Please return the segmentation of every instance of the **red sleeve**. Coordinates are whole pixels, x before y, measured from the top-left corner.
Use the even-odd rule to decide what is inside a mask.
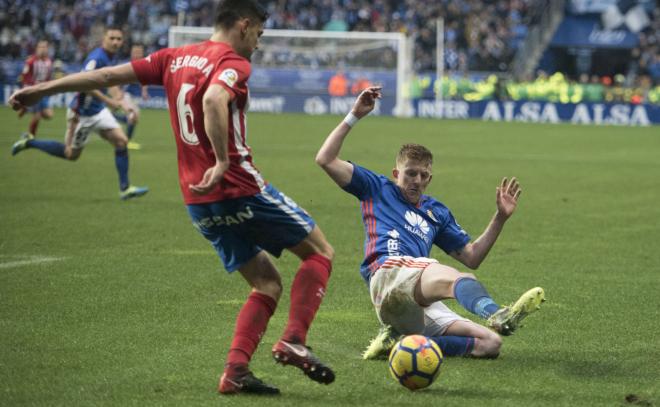
[[[214,71],[209,85],[218,84],[222,86],[234,97],[240,88],[244,89],[251,73],[251,67],[249,62],[243,58],[235,57],[224,59]]]
[[[170,54],[170,48],[164,48],[144,58],[130,61],[140,83],[143,85],[163,85],[163,79],[164,69],[168,66],[168,61]]]

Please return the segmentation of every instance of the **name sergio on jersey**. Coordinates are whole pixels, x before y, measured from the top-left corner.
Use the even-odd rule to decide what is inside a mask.
[[[171,62],[170,69],[171,73],[175,73],[179,69],[187,67],[195,68],[201,71],[207,78],[213,70],[214,64],[209,64],[207,58],[197,56],[186,55],[182,57],[178,57]]]
[[[193,222],[193,225],[198,229],[207,229],[215,226],[228,225],[226,226],[236,225],[240,224],[254,217],[254,215],[250,207],[246,206],[244,211],[239,211],[232,215],[206,217]]]

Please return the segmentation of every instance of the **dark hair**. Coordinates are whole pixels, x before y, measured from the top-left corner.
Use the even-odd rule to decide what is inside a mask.
[[[122,27],[115,25],[109,25],[104,28],[104,34],[108,32],[109,31],[120,31],[123,35],[123,31]]]
[[[240,18],[248,18],[252,20],[257,20],[261,22],[265,22],[269,16],[265,8],[256,0],[223,0],[218,6],[215,19],[215,26],[224,29],[230,29]]]

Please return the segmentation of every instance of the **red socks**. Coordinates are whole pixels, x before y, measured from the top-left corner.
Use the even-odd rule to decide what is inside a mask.
[[[266,329],[269,320],[275,310],[277,303],[274,299],[264,294],[256,292],[252,292],[241,309],[237,317],[233,340],[228,354],[226,364],[229,370],[238,366],[247,365],[256,349],[258,344]]]
[[[325,294],[325,290],[330,274],[332,267],[331,261],[322,255],[315,254],[306,258],[301,265],[294,279],[291,289],[291,302],[288,322],[284,333],[282,339],[288,342],[305,344],[307,332],[313,320]]]
[[[33,135],[36,135],[38,124],[39,126],[39,119],[38,119],[35,117],[33,117],[29,125],[29,133]]]

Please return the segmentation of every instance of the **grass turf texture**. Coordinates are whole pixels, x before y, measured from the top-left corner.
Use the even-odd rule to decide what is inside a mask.
[[[530,287],[543,285],[549,299],[540,313],[529,318],[524,329],[505,340],[499,360],[446,359],[437,382],[427,389],[413,394],[391,380],[385,362],[363,362],[359,355],[377,331],[377,321],[357,270],[362,257],[363,232],[356,199],[338,189],[313,163],[315,152],[340,117],[250,114],[250,140],[256,164],[266,177],[311,213],[337,251],[327,296],[309,335],[309,344],[337,373],[337,381],[328,387],[314,384],[293,368],[274,365],[269,349],[282,332],[288,311],[288,289],[299,261],[287,254],[276,262],[283,275],[285,293],[251,365],[257,376],[280,387],[284,395],[267,401],[270,406],[357,405],[529,406],[626,405],[625,396],[631,394],[648,403],[660,404],[659,262],[657,252],[660,235],[660,139],[657,128],[597,127],[369,118],[359,123],[344,145],[343,157],[389,175],[399,145],[412,141],[427,145],[435,154],[434,179],[427,192],[448,204],[463,227],[475,237],[481,233],[495,210],[495,188],[503,176],[517,175],[524,189],[519,207],[489,257],[476,273],[496,300],[506,304]],[[131,152],[131,182],[152,188],[145,198],[120,203],[112,149],[95,135],[76,164],[31,150],[12,158],[8,149],[29,122],[15,120],[15,113],[1,107],[0,220],[0,405],[88,405],[113,406],[252,405],[265,402],[252,396],[221,397],[216,394],[217,381],[230,342],[235,317],[249,290],[240,275],[226,275],[210,245],[192,228],[178,190],[175,148],[166,111],[144,111],[134,139],[143,144],[143,151]],[[65,113],[60,109],[53,121],[41,123],[38,137],[62,140]],[[458,265],[436,248],[432,254],[447,264]]]

